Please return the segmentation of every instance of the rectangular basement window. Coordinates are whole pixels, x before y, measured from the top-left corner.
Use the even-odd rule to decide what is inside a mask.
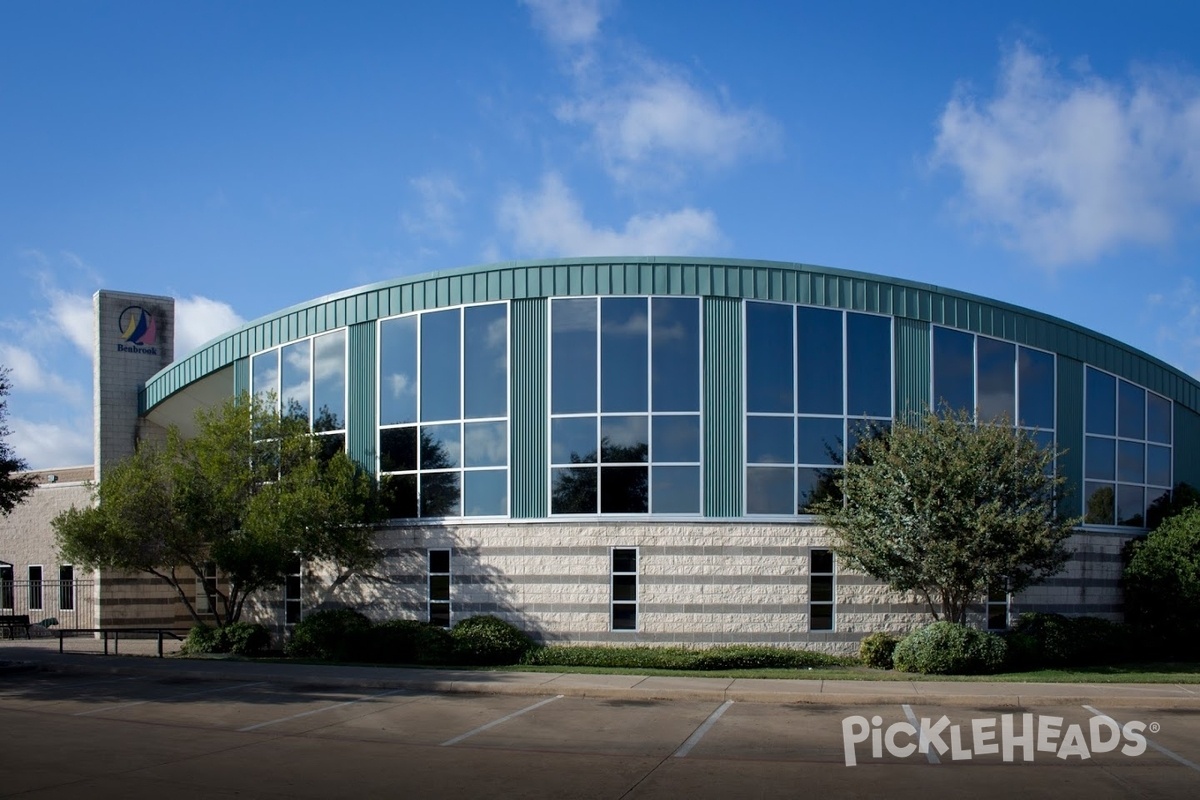
[[[611,579],[612,583],[611,626],[612,630],[637,631],[637,609],[638,589],[637,580],[638,552],[637,548],[613,548],[611,555]]]

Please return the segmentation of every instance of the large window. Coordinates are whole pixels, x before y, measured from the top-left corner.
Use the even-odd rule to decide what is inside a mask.
[[[507,304],[489,304],[427,312],[383,320],[379,326],[379,475],[393,518],[505,516],[508,512],[508,312]]]
[[[550,489],[552,514],[699,514],[701,510],[701,391],[700,306],[697,298],[654,297],[555,298],[551,305]]]
[[[1090,524],[1144,527],[1147,508],[1157,501],[1169,499],[1172,485],[1172,405],[1170,400],[1098,369],[1086,366],[1085,383],[1085,501],[1084,508],[1085,522]]]
[[[808,513],[813,503],[835,490],[837,472],[856,447],[860,437],[888,427],[893,416],[892,333],[890,317],[812,307],[747,301],[745,317],[746,477],[746,514],[790,515]]]
[[[322,449],[327,455],[345,449],[346,407],[346,337],[344,329],[301,340],[254,355],[252,362],[252,391],[264,399],[273,393],[282,415],[305,421],[313,432],[321,437]]]
[[[934,326],[932,338],[932,388],[935,408],[967,411],[983,424],[1005,419],[1027,433],[1043,448],[1053,447],[1055,442],[1055,393],[1056,381],[1055,358],[1053,354],[1008,342],[950,328]]]

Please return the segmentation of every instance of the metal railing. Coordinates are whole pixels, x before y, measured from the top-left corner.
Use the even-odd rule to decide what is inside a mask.
[[[96,580],[64,580],[35,581],[23,580],[6,581],[0,580],[0,615],[27,615],[32,626],[47,628],[67,627],[72,628],[86,627],[95,624]],[[54,620],[50,625],[42,624]]]
[[[155,628],[58,628],[54,632],[58,634],[59,646],[59,654],[64,653],[64,644],[67,637],[82,634],[98,635],[103,641],[103,654],[108,656],[110,638],[113,643],[113,655],[120,655],[120,641],[123,633],[128,638],[147,638],[153,636],[157,642],[157,657],[164,657],[164,638],[169,637],[177,641],[183,641],[188,633],[187,630]]]

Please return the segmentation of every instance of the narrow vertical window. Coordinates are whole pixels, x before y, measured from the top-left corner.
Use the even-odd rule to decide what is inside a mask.
[[[447,549],[428,550],[429,596],[429,621],[431,625],[446,628],[450,627],[451,616],[450,597],[450,559],[451,551]]]
[[[986,608],[987,616],[987,630],[1006,630],[1008,626],[1008,607],[1009,595],[1002,583],[990,587],[987,596]]]
[[[8,564],[0,564],[0,609],[11,610],[14,605],[14,569],[12,565]]]
[[[302,560],[297,556],[288,562],[286,569],[284,602],[285,620],[285,625],[293,625],[301,621],[302,603]]]
[[[42,585],[43,575],[43,571],[41,566],[30,566],[28,569],[28,575],[29,579],[28,586],[28,606],[30,610],[41,610],[43,607],[43,589]]]
[[[613,548],[611,558],[612,562],[611,575],[612,585],[611,626],[613,630],[637,630],[638,570],[638,552],[636,548]]]
[[[75,604],[74,569],[73,565],[60,565],[59,572],[59,610],[74,610]]]
[[[810,631],[834,631],[835,593],[835,568],[833,551],[825,549],[813,549],[810,554]]]
[[[203,569],[203,575],[198,577],[196,584],[196,612],[201,613],[216,613],[217,607],[216,598],[217,581],[216,566],[214,562],[207,562]]]

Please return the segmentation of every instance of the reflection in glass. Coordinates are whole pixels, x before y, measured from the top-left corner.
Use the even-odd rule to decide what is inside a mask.
[[[745,304],[746,322],[746,392],[748,412],[774,412],[789,413],[793,411],[793,306],[750,302]]]
[[[1113,377],[1088,367],[1086,371],[1086,432],[1107,435],[1116,435],[1116,382]]]
[[[421,344],[420,419],[426,421],[460,419],[460,316],[458,308],[445,311],[420,314]]]
[[[846,454],[847,460],[855,459],[859,449],[859,442],[869,438],[875,438],[885,435],[891,428],[891,421],[883,420],[853,419],[847,419],[847,431]]]
[[[601,418],[601,461],[608,463],[647,463],[649,454],[648,417],[641,415],[636,416],[606,416]]]
[[[279,390],[279,369],[278,350],[272,350],[255,355],[252,360],[252,392],[262,399],[266,399],[269,394],[274,393],[277,397]]]
[[[1118,409],[1119,413],[1118,426],[1119,436],[1126,438],[1145,439],[1145,414],[1146,408],[1145,391],[1141,388],[1122,380],[1118,382]]]
[[[1145,502],[1145,492],[1143,487],[1120,484],[1117,491],[1117,524],[1136,527],[1140,527],[1144,524]]]
[[[454,468],[461,465],[461,451],[460,428],[458,423],[421,426],[421,470]]]
[[[647,302],[645,298],[626,298],[619,297],[601,299],[601,410],[605,412],[627,412],[646,411],[648,398],[648,333]]]
[[[1147,438],[1151,441],[1163,444],[1170,444],[1172,440],[1171,401],[1153,393],[1147,393]]]
[[[773,417],[749,416],[747,421],[746,459],[748,463],[771,463],[790,464],[794,463],[794,436],[793,429],[794,417]]]
[[[1168,487],[1172,486],[1171,477],[1171,452],[1170,448],[1152,445],[1147,446],[1147,471],[1146,482],[1155,486]]]
[[[306,339],[284,346],[281,350],[281,387],[280,392],[281,412],[286,416],[309,422],[309,406],[312,387],[311,382],[311,341]]]
[[[506,306],[501,304],[464,307],[464,346],[463,350],[464,368],[464,404],[466,418],[501,417],[507,414],[507,343],[508,331]]]
[[[699,302],[697,298],[668,298],[656,297],[651,300],[652,320],[652,366],[651,385],[654,411],[700,411],[700,351]]]
[[[700,419],[695,415],[654,416],[653,421],[651,457],[656,463],[684,462],[700,462]]]
[[[649,511],[648,496],[648,468],[644,466],[605,466],[600,469],[600,494],[601,512],[606,514],[645,513]]]
[[[317,439],[318,452],[316,457],[323,462],[328,462],[337,452],[344,452],[345,448],[345,435],[340,433],[320,435]]]
[[[1086,504],[1085,523],[1111,525],[1115,523],[1115,497],[1113,485],[1097,483],[1085,481]]]
[[[797,410],[802,413],[843,414],[843,315],[840,311],[808,307],[797,307],[796,340],[797,364]],[[851,358],[850,362],[852,375],[857,374],[855,363]]]
[[[597,307],[594,299],[557,299],[552,301],[552,334],[551,339],[552,361],[552,380],[551,407],[552,413],[596,412],[596,353]]]
[[[891,320],[887,317],[866,314],[848,313],[846,317],[847,331],[847,414],[889,418],[892,414],[891,347]]]
[[[797,471],[797,485],[798,497],[796,513],[800,514],[811,513],[817,504],[831,497],[841,497],[841,492],[838,483],[842,473],[841,468],[816,468],[800,467]]]
[[[1054,391],[1055,387],[1054,355],[1022,347],[1019,350],[1019,423],[1024,426],[1051,429],[1055,427]]]
[[[794,470],[790,467],[747,467],[746,472],[747,489],[746,504],[747,512],[751,514],[774,514],[789,515],[797,513],[794,498]]]
[[[839,465],[843,463],[843,417],[829,418],[801,417],[797,419],[797,462],[801,464],[820,465]]]
[[[380,424],[384,425],[413,422],[417,421],[417,316],[383,320],[380,325],[380,383],[379,388]]]
[[[653,466],[652,471],[652,491],[651,510],[657,514],[695,514],[700,512],[700,472],[698,466]]]
[[[380,478],[380,491],[383,502],[387,510],[389,517],[400,519],[416,518],[418,514],[417,491],[417,475],[385,475]]]
[[[1143,483],[1145,478],[1145,446],[1139,442],[1117,441],[1117,481]]]
[[[597,470],[593,467],[576,467],[574,468],[556,468],[551,470],[551,509],[553,514],[595,514],[597,509]]]
[[[974,335],[947,328],[935,326],[933,330],[933,385],[935,406],[940,409],[945,405],[952,411],[963,410],[974,413],[975,409],[974,386]]]
[[[464,473],[464,496],[463,503],[465,516],[502,516],[507,514],[507,479],[505,470],[469,470]]]
[[[976,343],[977,351],[977,364],[978,416],[981,421],[989,422],[1004,416],[1011,422],[1015,419],[1016,348],[1014,344],[979,336]]]
[[[314,407],[313,430],[318,432],[322,431],[343,430],[345,426],[346,363],[345,350],[345,331],[341,331],[317,337],[313,341],[314,348],[313,399]]]
[[[553,419],[551,423],[551,462],[557,464],[582,463],[595,463],[598,455],[597,440],[597,417],[573,417]]]
[[[470,422],[464,424],[464,449],[463,462],[465,467],[505,466],[507,462],[508,447],[505,422]]]
[[[417,434],[417,427],[406,427],[384,429],[380,431],[380,472],[386,472],[416,470],[418,461]]]
[[[443,517],[460,515],[460,472],[443,472],[421,473],[420,478],[420,504],[422,517]]]
[[[1086,442],[1085,477],[1089,479],[1102,480],[1114,480],[1116,469],[1115,446],[1114,441],[1110,439],[1088,436]]]

